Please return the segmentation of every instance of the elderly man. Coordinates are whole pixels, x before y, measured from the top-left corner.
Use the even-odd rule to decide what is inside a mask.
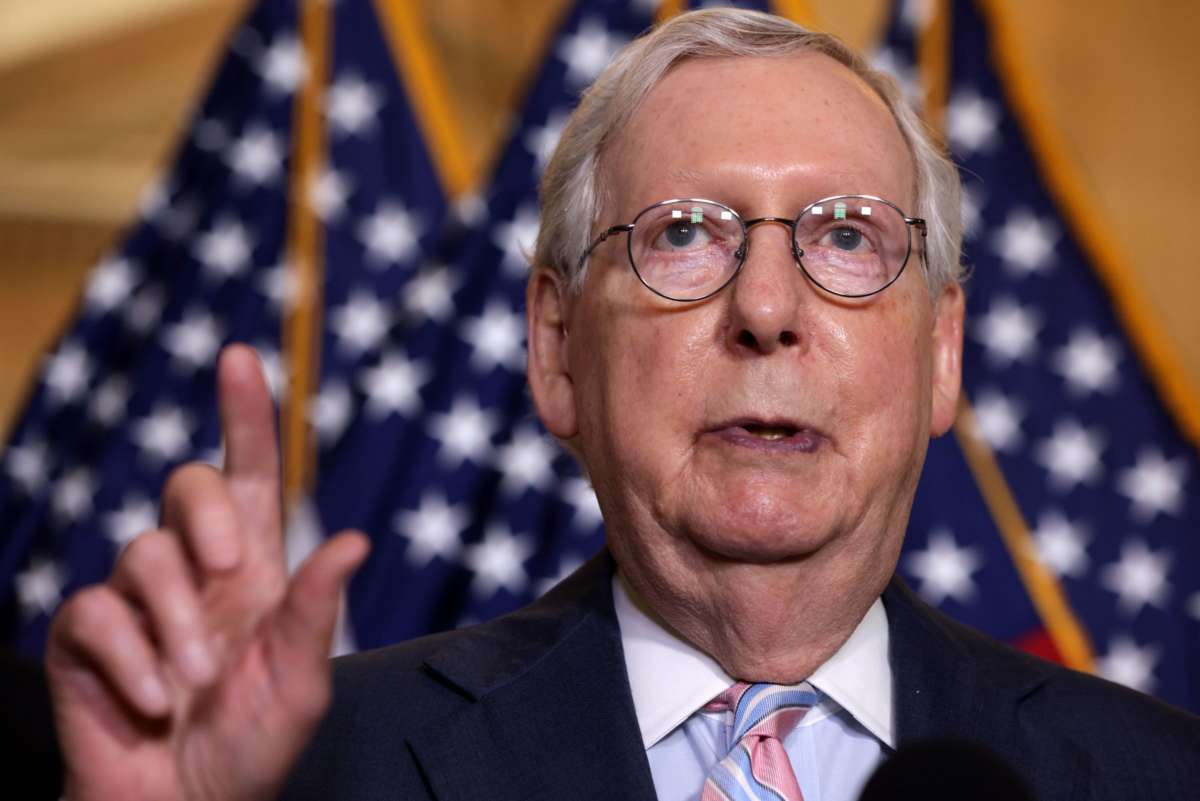
[[[529,608],[499,621],[348,658],[336,664],[331,711],[308,746],[331,695],[326,656],[340,585],[367,552],[361,534],[333,538],[289,581],[283,568],[273,410],[252,354],[233,347],[222,356],[218,378],[228,461],[223,474],[197,464],[176,471],[163,493],[163,526],[128,547],[108,584],[79,593],[56,619],[49,657],[72,800],[124,798],[429,798],[854,799],[876,765],[904,741],[940,736],[987,744],[1043,798],[1185,798],[1200,785],[1200,726],[1195,719],[1122,689],[1012,652],[935,614],[892,577],[928,441],[952,426],[959,390],[964,298],[958,282],[959,211],[956,174],[893,87],[835,40],[766,15],[715,10],[680,17],[627,48],[586,94],[545,174],[541,233],[528,289],[529,381],[542,422],[584,463],[604,512],[610,549]]]

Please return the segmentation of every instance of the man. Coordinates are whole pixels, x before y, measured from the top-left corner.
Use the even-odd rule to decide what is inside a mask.
[[[1019,655],[949,622],[918,601],[892,577],[928,441],[952,425],[959,390],[963,294],[958,282],[957,178],[890,84],[835,41],[766,15],[712,10],[682,16],[626,49],[585,96],[545,174],[541,231],[528,291],[529,382],[542,422],[584,463],[603,510],[611,548],[527,610],[493,623],[349,658],[337,664],[331,711],[301,757],[330,700],[326,654],[340,585],[367,552],[362,535],[342,534],[324,545],[289,582],[283,570],[273,409],[251,353],[231,347],[218,366],[227,463],[223,474],[198,464],[179,469],[163,491],[163,526],[130,544],[108,584],[76,594],[55,622],[48,660],[69,773],[67,798],[270,798],[282,791],[295,798],[758,798],[854,799],[871,770],[902,742],[934,736],[983,743],[1016,768],[1039,798],[1185,798],[1200,781],[1200,723],[1123,689]]]

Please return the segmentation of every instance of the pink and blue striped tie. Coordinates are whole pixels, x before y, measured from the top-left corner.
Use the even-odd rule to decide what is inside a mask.
[[[699,801],[804,801],[782,741],[817,701],[817,695],[809,683],[790,686],[739,683],[730,687],[706,706],[705,711],[734,710],[733,748],[714,766],[706,780]]]

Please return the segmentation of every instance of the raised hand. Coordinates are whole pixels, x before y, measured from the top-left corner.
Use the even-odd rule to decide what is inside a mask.
[[[342,533],[323,544],[290,580],[286,572],[280,503],[279,456],[272,403],[255,353],[242,345],[224,351],[217,372],[226,461],[224,472],[196,462],[177,469],[166,483],[162,500],[162,528],[141,534],[125,549],[107,583],[83,589],[66,602],[53,622],[47,656],[58,731],[67,767],[67,799],[265,799],[275,796],[329,702],[328,653],[342,585],[367,554],[368,542],[360,533]]]

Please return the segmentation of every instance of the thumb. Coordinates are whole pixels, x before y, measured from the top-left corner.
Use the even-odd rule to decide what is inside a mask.
[[[338,615],[342,589],[350,576],[361,564],[370,550],[370,541],[363,533],[348,530],[330,538],[308,557],[290,581],[286,595],[273,623],[272,640],[272,660],[279,669],[274,675],[283,676],[300,669],[306,672],[316,667],[323,675],[328,661],[332,638]]]

